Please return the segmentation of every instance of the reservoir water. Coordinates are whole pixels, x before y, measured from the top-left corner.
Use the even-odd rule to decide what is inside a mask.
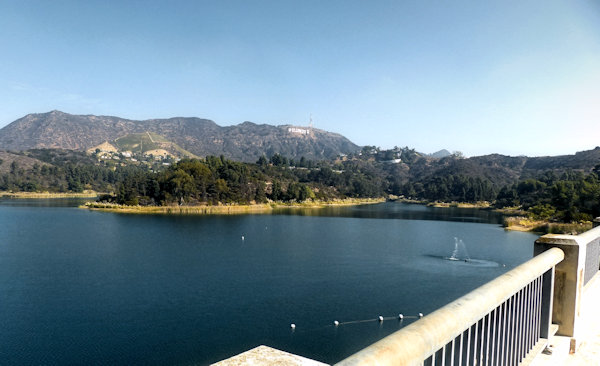
[[[283,210],[271,215],[209,216],[126,215],[82,210],[72,201],[52,201],[0,200],[0,363],[4,365],[206,365],[263,344],[328,363],[336,362],[413,321],[418,312],[428,313],[531,258],[535,234],[506,232],[499,226],[501,218],[493,212],[463,209],[440,209],[397,203],[309,210]],[[473,262],[446,260],[456,249],[457,240],[461,240]],[[407,317],[401,322],[395,319],[400,312]],[[380,315],[386,318],[382,323],[374,320]],[[334,319],[342,323],[335,328]]]

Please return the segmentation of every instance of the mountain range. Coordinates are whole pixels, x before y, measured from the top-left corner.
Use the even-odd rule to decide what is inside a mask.
[[[342,135],[314,128],[288,125],[275,126],[245,122],[238,125],[222,127],[208,119],[178,117],[166,119],[154,119],[139,121],[110,116],[74,115],[58,111],[52,111],[47,113],[30,114],[11,123],[0,130],[0,150],[24,151],[31,149],[58,149],[86,151],[100,150],[137,152],[145,154],[198,157],[223,155],[230,159],[254,163],[263,154],[268,157],[278,153],[288,158],[298,159],[302,157],[314,160],[333,159],[341,155],[359,153],[362,149]],[[402,155],[402,162],[396,166],[394,175],[411,180],[437,176],[461,175],[485,178],[497,185],[504,185],[518,180],[538,176],[546,171],[564,172],[568,170],[590,171],[600,165],[600,146],[592,150],[582,151],[572,155],[537,157],[520,156],[516,157],[494,154],[463,159],[455,157],[445,149],[429,155],[417,153],[407,148],[402,150],[412,151],[421,158],[415,159]],[[14,155],[5,155],[1,157],[5,161],[13,161]],[[26,165],[32,165],[32,161],[22,161]]]
[[[47,113],[29,114],[0,129],[0,150],[12,150],[19,151],[31,149],[46,148],[76,150],[89,150],[106,143],[117,146],[122,141],[140,140],[140,144],[127,143],[130,148],[143,150],[143,142],[141,136],[148,136],[158,148],[165,149],[173,155],[184,156],[189,152],[191,156],[223,155],[234,160],[253,162],[263,155],[269,156],[278,153],[289,158],[330,159],[340,155],[358,152],[361,148],[341,135],[310,127],[301,127],[289,125],[276,126],[246,122],[236,125],[223,127],[210,120],[192,117],[178,117],[166,119],[153,119],[140,121],[111,116],[74,115],[55,110]]]

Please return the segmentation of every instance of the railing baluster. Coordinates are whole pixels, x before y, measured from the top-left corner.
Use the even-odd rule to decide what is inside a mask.
[[[445,366],[446,350],[446,345],[442,347],[441,352],[441,366]]]
[[[535,282],[535,291],[534,296],[535,306],[534,323],[533,338],[535,343],[537,343],[539,339],[540,321],[541,310],[540,293],[541,289],[539,283],[540,285],[540,278],[538,277]]]
[[[537,281],[531,284],[530,297],[532,305],[532,309],[530,321],[530,328],[531,326],[529,337],[530,335],[530,350],[534,347],[536,343],[535,338],[535,319],[537,308],[537,303],[535,299],[535,284]]]
[[[531,296],[531,284],[526,286],[526,302],[525,300],[527,310],[526,315],[527,313],[526,320],[526,331],[525,335],[526,351],[525,356],[527,356],[533,345],[531,343],[531,339],[530,335],[532,330],[531,319],[533,312],[533,306]]]
[[[541,322],[541,338],[549,338],[549,331],[551,323],[552,313],[552,299],[553,290],[554,268],[551,268],[542,275],[542,299]]]
[[[544,289],[543,282],[543,276],[541,276],[538,280],[538,310],[537,314],[538,316],[537,323],[538,321],[536,332],[536,338],[539,342],[539,340],[542,336],[542,318],[544,311],[543,307],[544,307],[543,299],[544,295],[543,293]]]
[[[506,350],[506,327],[507,307],[507,303],[506,301],[501,305],[503,306],[502,331],[502,340],[500,344],[501,346],[501,360],[500,365],[505,365],[506,355],[507,351]]]
[[[483,353],[484,347],[484,342],[486,323],[486,316],[484,316],[481,321],[481,334],[479,338],[479,342],[480,344],[478,348],[479,348],[479,360],[478,365],[482,365],[483,363],[484,351]]]
[[[518,314],[518,307],[517,309],[518,301],[518,292],[516,292],[512,299],[511,318],[511,337],[510,344],[511,350],[510,365],[516,366],[515,359],[516,361],[516,339],[518,335],[517,332],[517,321],[516,321]]]
[[[450,366],[454,366],[455,348],[455,341],[456,339],[454,338],[451,343],[451,351],[450,362]]]
[[[500,304],[500,313],[501,317],[498,318],[498,360],[497,365],[502,366],[504,365],[504,331],[505,333],[504,327],[506,316],[506,301]]]
[[[510,311],[511,313],[511,303],[512,299],[513,298],[509,299],[507,303],[506,314],[506,337],[505,342],[506,348],[505,352],[506,358],[504,365],[510,364],[510,357],[511,349],[510,345],[511,333],[511,323],[510,325],[511,316]]]
[[[514,327],[513,348],[514,352],[513,353],[513,363],[515,366],[518,364],[519,356],[518,342],[519,334],[519,324],[520,308],[519,310],[520,296],[518,291],[515,295],[514,312],[514,318],[513,323]]]
[[[522,330],[522,323],[521,319],[522,315],[522,306],[521,308],[522,300],[522,293],[520,290],[517,294],[516,311],[516,319],[515,328],[516,330],[514,343],[515,345],[515,365],[519,363],[521,358],[521,342],[520,342]]]
[[[517,347],[519,351],[517,361],[520,362],[523,358],[523,350],[526,348],[523,344],[523,334],[525,331],[525,317],[524,302],[523,300],[525,296],[525,290],[521,290],[519,293],[519,343],[518,347]]]
[[[534,285],[533,283],[528,286],[529,292],[528,290],[528,295],[530,311],[528,323],[529,324],[528,341],[528,349],[531,350],[535,344],[533,341],[534,324],[533,320],[534,320],[535,313],[534,290]]]
[[[515,314],[515,337],[513,342],[515,350],[514,357],[514,364],[517,365],[520,361],[520,346],[521,324],[522,326],[521,320],[521,316],[522,312],[521,305],[522,294],[520,290],[516,293]]]
[[[485,337],[485,364],[489,366],[490,360],[490,329],[492,326],[492,313],[490,312],[487,316],[488,319]],[[482,346],[483,348],[483,343]]]
[[[478,356],[477,352],[478,348],[479,335],[478,337],[479,329],[479,328],[481,320],[479,320],[479,321],[475,323],[475,333],[473,343],[473,361],[474,365],[477,365]]]
[[[496,321],[497,313],[499,308],[497,308],[493,310],[493,323],[492,321],[493,326],[492,333],[491,360],[490,365],[494,365],[494,361],[496,360],[495,356],[496,344],[495,346],[496,339],[497,325]]]
[[[537,292],[536,294],[537,288],[537,280],[532,283],[531,290],[532,313],[530,322],[531,322],[530,340],[531,348],[532,348],[536,345],[537,341],[535,338],[536,326],[536,322],[535,320],[537,316]]]
[[[465,365],[469,365],[470,358],[470,354],[471,336],[471,330],[472,326],[469,326],[468,330],[467,343],[466,361]]]
[[[528,315],[530,312],[528,307],[527,287],[522,290],[523,294],[522,307],[523,311],[522,320],[522,325],[521,348],[522,346],[521,353],[521,360],[524,359],[527,353],[528,349],[527,335],[528,333]]]
[[[460,345],[459,360],[458,365],[462,365],[463,353],[463,347],[464,331],[463,331],[460,336]]]
[[[541,284],[541,277],[538,277],[536,281],[536,291],[535,295],[536,299],[536,306],[535,321],[534,338],[536,343],[539,341],[540,335],[541,308],[541,293],[542,289]]]

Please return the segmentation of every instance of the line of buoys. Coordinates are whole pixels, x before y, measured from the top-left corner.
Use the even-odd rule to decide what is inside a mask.
[[[418,319],[423,318],[424,314],[419,312],[417,316],[406,316],[401,313],[396,317],[388,317],[386,318],[380,315],[375,319],[358,320],[354,321],[340,322],[337,320],[333,320],[333,326],[337,327],[341,325],[346,325],[360,323],[376,321],[380,322],[380,323],[387,319],[387,320],[396,319],[402,322],[406,318]],[[292,323],[289,327],[293,330],[297,329],[296,328],[296,324]]]

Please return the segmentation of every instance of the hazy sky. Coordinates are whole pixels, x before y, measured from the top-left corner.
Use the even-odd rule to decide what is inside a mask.
[[[497,1],[376,1],[284,0],[262,1],[245,0],[183,1],[23,1],[1,0],[0,5],[0,128],[24,115],[57,109],[68,113],[113,115],[134,119],[193,116],[211,119],[222,126],[244,122],[307,125],[311,112],[315,127],[343,134],[358,145],[409,146],[426,153],[442,149],[459,150],[470,156],[497,152],[512,155],[553,155],[573,153],[600,145],[600,2],[591,0]]]

